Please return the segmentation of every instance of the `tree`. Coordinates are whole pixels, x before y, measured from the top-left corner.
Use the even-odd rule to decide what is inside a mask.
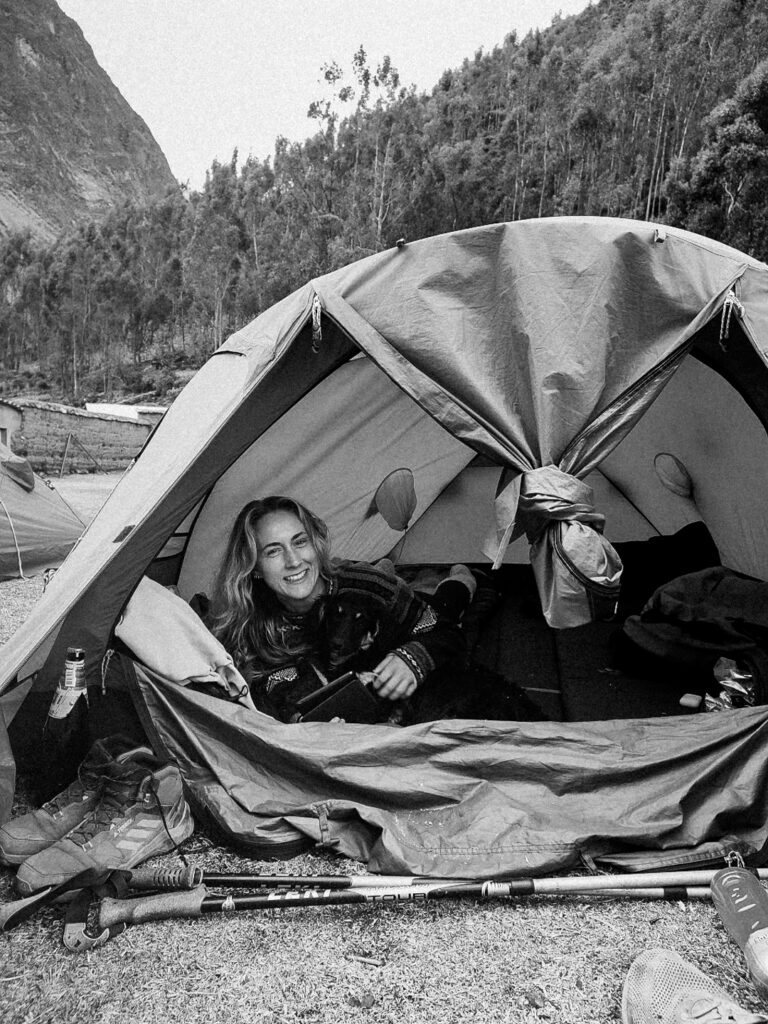
[[[231,288],[237,280],[240,264],[238,252],[239,230],[223,213],[216,209],[217,204],[203,197],[196,207],[192,235],[184,255],[184,272],[186,281],[192,286],[197,304],[207,316],[212,316],[212,342],[214,350],[223,343],[225,330],[225,303]]]
[[[678,163],[668,185],[672,215],[677,223],[683,223],[692,230],[711,235],[761,259],[768,257],[768,212],[765,198],[768,193],[768,59],[740,83],[733,98],[718,105],[705,120],[705,143],[691,161]]]

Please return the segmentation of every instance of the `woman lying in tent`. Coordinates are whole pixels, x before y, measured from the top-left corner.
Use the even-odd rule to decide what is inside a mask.
[[[317,719],[409,724],[446,717],[537,719],[544,717],[523,693],[498,675],[468,663],[460,621],[474,594],[476,581],[467,568],[456,565],[431,595],[422,597],[389,570],[364,563],[332,562],[327,524],[293,498],[274,496],[250,502],[241,511],[233,528],[212,606],[212,628],[250,685],[255,705],[283,722]],[[331,682],[349,672],[356,674],[334,703],[315,710]]]

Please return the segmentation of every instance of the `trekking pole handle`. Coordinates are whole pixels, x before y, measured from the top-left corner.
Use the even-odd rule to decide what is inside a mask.
[[[99,911],[99,925],[102,930],[121,924],[125,925],[177,918],[193,918],[201,916],[203,901],[209,893],[204,885],[200,885],[191,890],[165,893],[125,900],[108,897],[102,900]]]
[[[203,869],[189,865],[185,865],[174,868],[164,868],[138,867],[124,872],[124,879],[130,888],[137,890],[191,890],[203,883]]]

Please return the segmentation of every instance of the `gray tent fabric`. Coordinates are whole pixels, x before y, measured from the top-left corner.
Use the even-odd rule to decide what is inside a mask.
[[[236,700],[255,711],[247,684],[235,666],[232,657],[209,631],[202,627],[201,620],[188,604],[175,594],[155,582],[145,578],[141,582],[129,601],[115,631],[115,636],[123,642],[143,664],[173,680],[186,683],[214,684],[222,687],[230,699]],[[157,623],[162,623],[162,629],[158,632]]]
[[[28,461],[0,444],[0,580],[29,576],[60,565],[82,533],[85,525],[55,490],[34,474]]]
[[[501,532],[505,539],[499,546],[499,556],[509,540],[522,529],[530,544],[530,556],[539,591],[544,617],[551,626],[559,628],[581,625],[595,618],[610,618],[615,613],[623,566],[613,547],[603,535],[604,516],[595,510],[592,489],[583,482],[553,466],[546,466],[514,477],[496,498],[497,511],[510,520],[508,527]],[[510,491],[516,506],[514,512],[509,505]],[[602,613],[598,609],[598,600],[603,606]]]
[[[680,363],[694,334],[717,312],[745,268],[724,259],[715,270],[703,251],[679,248],[676,235],[644,244],[628,221],[626,234],[599,248],[584,246],[584,224],[577,220],[523,221],[510,233],[505,225],[443,237],[434,245],[441,268],[419,265],[405,249],[399,256],[399,271],[412,264],[413,281],[403,288],[404,278],[389,262],[378,274],[336,284],[325,278],[312,283],[324,306],[382,368],[449,430],[483,452],[497,456],[513,471],[506,489],[497,497],[494,565],[498,564],[506,546],[525,530],[516,523],[521,474],[554,465],[565,475],[584,476],[629,432]],[[558,573],[550,569],[556,557],[550,510],[562,505],[556,485],[555,492],[528,510],[543,521],[536,543],[545,549],[534,562],[547,621],[558,628],[590,621],[589,605],[558,601]],[[620,561],[603,535],[582,530],[579,545],[586,563],[605,561],[615,582],[620,578]],[[389,296],[386,310],[376,304],[376,327],[364,318],[372,286]],[[454,314],[439,336],[430,330],[433,311],[439,307]],[[570,268],[566,279],[558,273],[563,260]],[[684,282],[682,259],[689,262]]]
[[[36,481],[34,473],[27,459],[13,454],[0,447],[0,469],[23,490],[27,492],[34,490]]]
[[[599,532],[602,521],[582,478],[638,426],[675,373],[698,331],[717,317],[732,293],[739,298],[733,313],[762,371],[768,342],[768,267],[735,250],[682,231],[609,218],[559,218],[470,229],[382,252],[313,281],[269,310],[229,339],[187,385],[20,629],[3,649],[0,690],[34,680],[38,691],[53,687],[69,644],[86,648],[89,671],[97,678],[122,610],[175,531],[208,497],[231,465],[360,351],[444,430],[506,473],[491,544],[494,553],[519,529],[541,540],[539,587],[547,597],[547,567],[563,526],[585,537],[591,571],[614,583],[619,568]],[[704,716],[572,724],[446,721],[404,729],[330,724],[286,726],[138,669],[142,712],[157,748],[178,762],[197,808],[213,817],[229,836],[265,853],[303,839],[366,860],[373,869],[461,875],[541,872],[574,865],[580,855],[604,848],[688,848],[733,832],[760,847],[766,839],[765,708]],[[351,439],[347,474],[334,482],[336,504],[314,510],[346,524],[347,536],[364,523],[380,475],[368,492],[351,494],[368,456]],[[0,800],[9,792],[7,737],[0,731]],[[553,614],[562,606],[562,594],[553,594]]]
[[[759,850],[768,838],[768,769],[765,752],[768,735],[768,709],[761,707],[710,715],[586,723],[515,723],[451,720],[404,728],[332,724],[284,725],[236,705],[199,694],[141,668],[138,672],[143,718],[158,749],[181,766],[194,807],[208,816],[229,839],[258,855],[276,855],[300,842],[366,862],[373,871],[459,877],[542,874],[578,866],[582,859],[616,851],[689,849],[733,833]]]
[[[211,488],[222,472],[304,394],[360,349],[447,431],[515,475],[551,465],[578,478],[606,456],[655,398],[698,329],[718,312],[727,294],[737,289],[743,313],[740,321],[757,348],[768,334],[767,267],[740,252],[680,230],[665,229],[663,242],[655,225],[604,218],[555,218],[484,227],[426,239],[371,256],[318,279],[284,299],[230,338],[187,385],[83,538],[22,632],[6,646],[7,665],[0,673],[0,690],[21,671],[25,675],[42,668],[53,686],[67,643],[57,632],[64,620],[96,668],[120,609],[169,536]],[[314,298],[319,297],[326,323],[321,340],[310,336]],[[517,508],[504,497],[502,524]],[[498,544],[515,528],[508,521]]]

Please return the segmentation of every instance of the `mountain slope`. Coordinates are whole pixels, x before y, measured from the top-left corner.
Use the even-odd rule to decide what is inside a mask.
[[[98,217],[120,200],[148,201],[177,186],[166,160],[145,123],[131,108],[96,60],[78,25],[62,12],[54,0],[0,0],[0,237],[28,227],[36,237],[47,241],[83,219]]]

